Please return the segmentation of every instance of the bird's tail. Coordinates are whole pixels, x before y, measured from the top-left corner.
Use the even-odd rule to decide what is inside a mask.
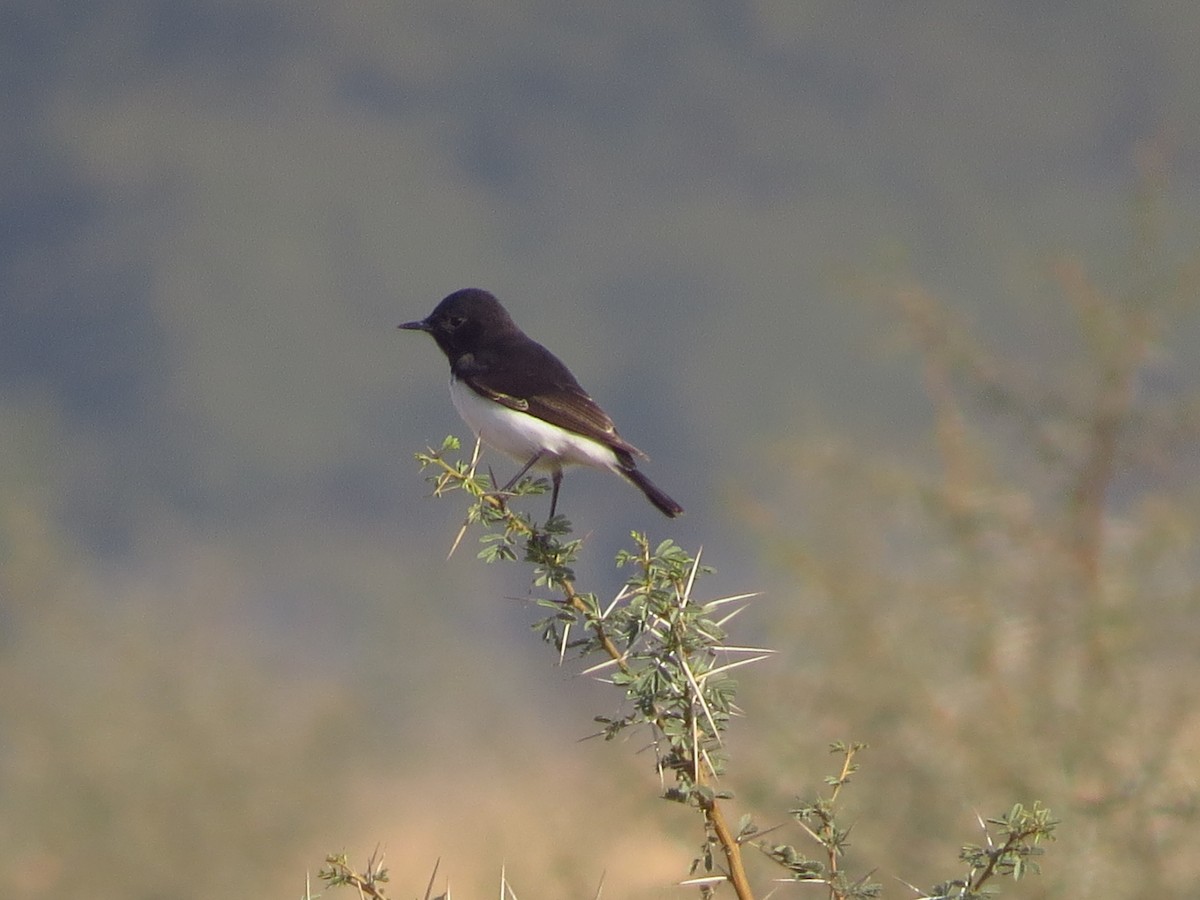
[[[682,514],[684,510],[677,502],[656,486],[639,470],[631,464],[627,466],[621,466],[619,470],[622,475],[643,492],[647,499],[666,516],[673,518]]]

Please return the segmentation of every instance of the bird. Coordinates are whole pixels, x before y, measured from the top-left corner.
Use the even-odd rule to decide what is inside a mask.
[[[637,487],[662,514],[673,518],[683,513],[683,507],[650,481],[637,467],[636,459],[648,457],[619,434],[610,416],[585,392],[563,361],[524,333],[492,292],[468,287],[447,295],[426,318],[401,324],[400,329],[425,332],[431,336],[450,362],[450,394],[458,413],[479,439],[523,465],[501,491],[507,491],[532,469],[549,471],[552,481],[550,519],[555,515],[564,466],[582,465],[613,472]]]

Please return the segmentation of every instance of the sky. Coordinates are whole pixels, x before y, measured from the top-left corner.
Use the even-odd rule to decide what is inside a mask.
[[[39,509],[69,556],[112,589],[148,578],[162,604],[195,604],[204,590],[170,588],[211,570],[235,596],[211,615],[270,644],[334,627],[376,642],[381,621],[354,610],[385,607],[399,590],[440,618],[424,640],[453,642],[454,598],[525,590],[490,584],[467,552],[458,567],[441,562],[462,510],[430,501],[411,454],[451,433],[467,436],[449,401],[445,361],[426,337],[395,330],[459,287],[493,290],[528,333],[560,355],[633,443],[650,453],[644,470],[689,510],[669,533],[706,551],[733,588],[752,590],[760,569],[729,502],[730,491],[772,497],[768,445],[832,431],[863,445],[922,452],[929,407],[895,337],[897,324],[860,286],[919,284],[964,316],[1005,357],[1054,360],[1065,328],[1047,272],[1059,256],[1079,257],[1100,283],[1122,290],[1134,239],[1138,188],[1161,175],[1162,244],[1168,256],[1192,250],[1200,213],[1200,7],[1187,2],[690,2],[333,3],[13,0],[0,9],[0,463],[10,521]],[[637,492],[592,473],[568,473],[560,506],[594,541],[605,583],[616,585],[607,560],[632,529],[668,532]],[[524,639],[524,625],[474,605],[473,622]],[[328,651],[323,666],[353,669],[354,651]]]

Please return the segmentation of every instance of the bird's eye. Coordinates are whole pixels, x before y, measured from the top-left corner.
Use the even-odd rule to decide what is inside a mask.
[[[446,325],[450,330],[454,330],[461,326],[466,321],[466,317],[462,316],[449,316],[446,321]]]

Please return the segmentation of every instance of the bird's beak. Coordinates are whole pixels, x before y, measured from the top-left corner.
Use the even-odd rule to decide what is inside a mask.
[[[419,320],[401,324],[397,327],[401,329],[410,330],[430,331],[430,326],[426,320]]]

